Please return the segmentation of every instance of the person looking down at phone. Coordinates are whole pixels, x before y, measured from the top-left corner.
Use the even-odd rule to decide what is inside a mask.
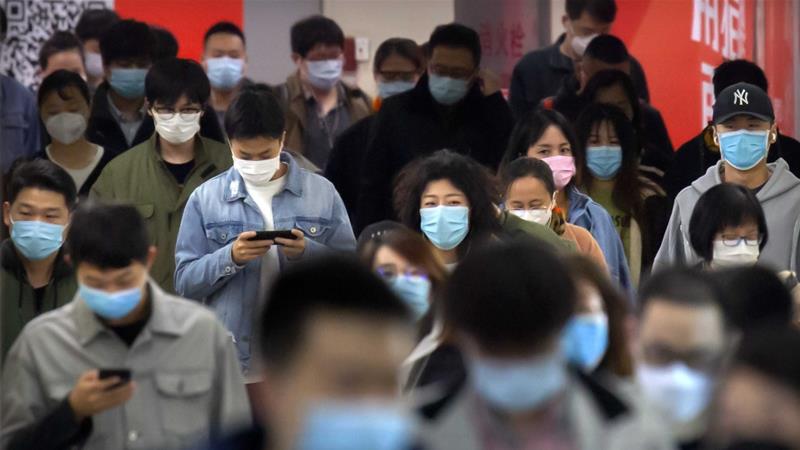
[[[284,148],[286,124],[283,111],[278,101],[264,85],[254,85],[243,88],[225,114],[225,126],[233,155],[234,167],[203,184],[189,196],[177,237],[175,286],[180,295],[200,301],[212,308],[234,336],[242,369],[251,381],[257,379],[250,372],[252,319],[261,306],[259,302],[278,273],[294,262],[328,251],[354,251],[356,242],[344,204],[332,184],[322,177],[301,168],[296,161]]]
[[[70,303],[29,321],[10,350],[2,375],[0,434],[0,449],[56,449],[77,448],[96,450],[131,448],[180,449],[218,436],[234,427],[247,426],[253,421],[230,335],[209,311],[195,303],[165,293],[148,275],[155,259],[156,248],[150,244],[144,219],[133,205],[102,205],[90,200],[80,202],[67,232],[68,254],[77,274],[78,292]]]

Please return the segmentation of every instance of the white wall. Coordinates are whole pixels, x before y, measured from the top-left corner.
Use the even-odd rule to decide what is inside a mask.
[[[551,32],[551,37],[550,41],[553,42],[564,32],[564,28],[562,24],[562,18],[565,13],[565,0],[550,0],[551,2],[550,8],[551,20],[551,24],[550,28]]]
[[[372,71],[372,58],[378,45],[385,40],[392,37],[404,37],[412,39],[419,43],[426,42],[436,25],[452,22],[454,18],[454,0],[322,0],[322,13],[336,21],[344,31],[346,36],[369,38],[371,61],[358,63],[357,84],[372,97],[376,92]]]

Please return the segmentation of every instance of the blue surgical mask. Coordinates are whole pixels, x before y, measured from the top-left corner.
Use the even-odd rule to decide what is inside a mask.
[[[588,169],[594,177],[603,180],[609,180],[615,177],[621,168],[622,160],[622,151],[619,145],[613,146],[592,146],[588,147],[586,156]]]
[[[129,99],[139,98],[144,96],[145,88],[145,78],[147,73],[147,69],[139,68],[112,68],[109,82],[113,90],[122,97]]]
[[[575,315],[567,325],[562,339],[565,355],[569,362],[588,372],[594,370],[600,362],[605,354],[608,346],[608,317],[603,313],[591,313]]]
[[[505,412],[524,412],[536,410],[553,398],[565,388],[567,381],[567,374],[563,357],[559,350],[548,354],[529,359],[517,360],[487,359],[476,357],[468,358],[471,382],[478,395],[493,407]]]
[[[451,250],[457,247],[465,238],[469,231],[469,208],[462,206],[439,206],[431,208],[424,208],[420,209],[421,224],[421,229],[427,238],[438,248],[442,250]]]
[[[719,133],[719,140],[722,158],[726,163],[739,170],[745,171],[753,168],[763,159],[767,156],[769,134],[768,130],[755,131],[743,130]]]
[[[100,317],[111,320],[116,320],[124,317],[130,313],[139,303],[142,297],[142,288],[138,287],[111,293],[105,291],[89,287],[83,284],[79,284],[79,294],[89,308]]]
[[[413,445],[413,422],[407,413],[401,408],[392,404],[370,404],[363,402],[336,402],[327,404],[312,406],[298,437],[296,448],[300,450],[406,450]]]
[[[379,96],[380,98],[385,99],[394,95],[409,91],[415,87],[415,83],[410,81],[404,81],[400,81],[384,82],[379,81],[377,85]]]
[[[326,90],[333,88],[341,79],[343,67],[343,61],[339,58],[333,59],[317,61],[307,61],[306,64],[308,71],[308,82],[317,89]]]
[[[58,251],[63,242],[64,225],[54,224],[38,221],[12,221],[11,238],[16,249],[27,259],[33,261],[41,260]]]
[[[430,306],[430,300],[431,282],[425,276],[400,274],[395,277],[390,284],[392,289],[408,306],[413,312],[415,319],[419,319],[426,314]]]
[[[465,97],[469,89],[469,80],[455,78],[430,74],[428,79],[429,91],[437,103],[448,106],[456,104]]]
[[[677,362],[667,366],[653,366],[646,364],[640,365],[637,370],[637,379],[646,397],[665,414],[673,426],[685,424],[697,418],[707,407],[710,401],[714,385],[711,377],[704,373],[691,368],[680,362]]]
[[[223,90],[228,90],[232,89],[238,84],[242,77],[243,73],[244,59],[224,57],[212,58],[206,59],[207,70],[207,74],[210,83],[213,88]]]

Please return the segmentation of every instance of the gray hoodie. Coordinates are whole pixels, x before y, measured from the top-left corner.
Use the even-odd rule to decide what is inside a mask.
[[[787,270],[796,271],[798,267],[798,233],[800,229],[800,180],[791,173],[784,159],[779,159],[768,165],[771,174],[767,182],[756,195],[764,211],[769,235],[767,244],[760,254],[759,262],[765,263],[776,270]],[[689,223],[695,205],[699,197],[712,187],[722,183],[720,176],[722,161],[709,168],[706,173],[680,192],[676,198],[671,217],[661,246],[656,256],[653,267],[654,272],[669,265],[681,263],[691,265],[701,262],[700,258],[692,249],[689,238]]]

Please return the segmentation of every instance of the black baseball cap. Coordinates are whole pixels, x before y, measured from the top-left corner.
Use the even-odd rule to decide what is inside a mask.
[[[717,96],[713,109],[713,120],[714,124],[719,124],[737,115],[746,114],[770,122],[774,121],[774,113],[771,101],[767,94],[759,87],[745,82],[741,82],[730,86],[721,91]]]

